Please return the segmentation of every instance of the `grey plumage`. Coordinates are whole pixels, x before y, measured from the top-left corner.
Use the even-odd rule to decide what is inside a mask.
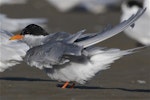
[[[78,38],[85,30],[82,30],[78,32],[77,33],[72,35],[67,33],[62,33],[60,32],[53,35],[47,36],[50,37],[46,39],[49,39],[45,41],[48,41],[43,45],[38,46],[34,47],[28,51],[26,57],[25,56],[25,61],[29,62],[32,61],[37,61],[38,63],[38,61],[42,62],[41,61],[46,64],[47,64],[47,61],[49,65],[58,65],[63,63],[67,60],[64,60],[63,56],[66,55],[68,55],[81,56],[81,52],[83,48],[79,46],[74,44],[74,43]]]
[[[46,37],[45,42],[45,44],[38,46],[34,47],[28,51],[26,57],[25,56],[25,61],[30,64],[30,62],[39,62],[44,65],[46,66],[50,65],[50,66],[54,65],[58,65],[63,64],[67,61],[67,62],[70,61],[63,56],[68,55],[79,56],[84,55],[89,55],[88,52],[85,54],[86,50],[83,48],[86,48],[100,42],[117,34],[125,29],[129,26],[130,26],[143,14],[146,9],[140,9],[136,14],[131,16],[129,19],[124,21],[118,25],[112,28],[106,28],[104,31],[93,36],[93,35],[82,36],[82,34],[85,30],[80,31],[75,34],[71,34],[63,32],[59,32],[57,33]],[[39,66],[41,66],[40,64]]]
[[[30,65],[42,69],[46,71],[47,75],[53,79],[63,81],[75,81],[81,84],[83,84],[92,77],[98,72],[102,70],[104,70],[108,68],[108,66],[116,60],[120,58],[125,55],[133,53],[136,49],[124,50],[117,49],[113,48],[114,49],[108,49],[100,47],[94,47],[95,44],[100,42],[113,36],[119,33],[128,27],[134,24],[135,21],[144,13],[146,9],[140,9],[136,14],[132,16],[127,20],[124,21],[116,26],[112,28],[111,27],[107,27],[101,32],[96,33],[92,34],[84,34],[82,33],[86,30],[82,30],[80,31],[75,34],[71,34],[64,32],[60,32],[53,34],[50,35],[45,38],[44,37],[44,41],[42,45],[36,46],[30,49],[27,53],[24,60]]]

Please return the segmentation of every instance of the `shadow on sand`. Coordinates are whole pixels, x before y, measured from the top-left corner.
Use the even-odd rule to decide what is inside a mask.
[[[120,88],[116,87],[116,88],[102,87],[90,86],[75,86],[74,89],[91,89],[96,90],[94,89],[106,90],[104,89],[109,90],[118,90],[130,92],[139,92],[150,93],[150,89],[134,89]],[[63,84],[59,84],[56,86],[61,87],[62,87]],[[68,88],[72,87],[70,86],[66,87]]]
[[[47,82],[45,81],[50,82],[55,82],[57,81],[44,79],[37,78],[33,78],[19,77],[0,77],[0,80],[15,81],[36,81]]]
[[[130,92],[145,92],[150,93],[150,89],[134,89],[120,88],[116,88],[118,87],[114,88],[111,88],[107,87],[109,88],[105,87],[99,87],[85,86],[76,86],[73,88],[82,89],[101,89],[114,90],[118,90]]]
[[[93,89],[94,90],[95,89],[106,90],[104,89],[109,90],[118,90],[130,92],[139,92],[150,93],[150,89],[134,89],[120,88],[115,87],[117,88],[102,87],[90,86],[75,86],[74,89]],[[18,77],[0,77],[0,80],[15,81],[33,81],[48,82],[58,82],[54,80],[41,79],[37,78],[32,78]],[[64,84],[58,84],[57,87],[60,87]],[[69,86],[66,88],[71,88]]]

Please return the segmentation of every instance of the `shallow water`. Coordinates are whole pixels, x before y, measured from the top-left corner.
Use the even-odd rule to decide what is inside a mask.
[[[76,84],[75,89],[62,89],[56,86],[60,83],[52,80],[42,71],[33,67],[28,66],[23,63],[19,65],[13,67],[0,74],[0,100],[44,100],[54,100],[58,99],[67,100],[101,100],[99,99],[108,100],[148,100],[150,97],[150,72],[149,74],[150,66],[150,48],[146,48],[146,49],[131,55],[126,56],[116,61],[112,64],[110,69],[103,71],[99,73],[87,83],[83,85]],[[32,0],[32,2],[30,1],[25,5],[17,5],[1,6],[1,12],[6,14],[10,17],[18,18],[23,17],[45,17],[49,19],[47,31],[48,30],[49,32],[64,31],[73,33],[83,29],[87,29],[87,32],[96,32],[103,29],[106,25],[111,24],[115,25],[115,24],[119,23],[119,17],[121,13],[117,10],[98,15],[91,14],[87,12],[86,13],[80,12],[60,13],[54,8],[49,5],[46,1],[38,0]],[[115,36],[97,45],[107,47],[125,49],[134,48],[136,43],[135,41],[129,38],[122,33]]]

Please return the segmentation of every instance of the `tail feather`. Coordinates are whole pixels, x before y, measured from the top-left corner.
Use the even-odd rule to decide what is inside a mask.
[[[132,54],[140,51],[141,50],[145,49],[147,47],[145,46],[143,47],[139,47],[131,49],[126,50],[114,49],[101,50],[99,53],[97,52],[99,54],[95,54],[90,57],[90,62],[91,60],[92,66],[95,66],[90,69],[94,71],[94,74],[102,70],[104,70],[108,69],[112,62],[113,64],[115,60],[117,60],[126,55]]]
[[[134,54],[132,53],[140,52],[140,51],[145,49],[149,46],[141,46],[143,47],[138,47],[126,50],[123,51],[126,52],[129,54]]]

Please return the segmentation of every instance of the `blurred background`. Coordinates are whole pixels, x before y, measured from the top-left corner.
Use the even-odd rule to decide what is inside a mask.
[[[77,85],[77,89],[68,90],[62,90],[56,87],[57,81],[53,81],[49,79],[45,73],[35,68],[32,68],[23,63],[19,65],[13,67],[0,74],[0,96],[1,100],[32,100],[34,99],[39,100],[44,99],[46,100],[51,99],[76,100],[98,100],[102,99],[107,100],[116,100],[117,98],[123,100],[127,99],[136,100],[148,100],[150,97],[150,72],[149,74],[150,66],[150,48],[148,48],[139,52],[125,57],[117,61],[112,65],[110,69],[97,74],[93,79],[84,86]],[[19,33],[22,28],[31,23],[36,23],[40,25],[44,28],[50,33],[61,31],[72,33],[72,34],[80,30],[85,29],[87,33],[93,33],[101,31],[108,25],[116,25],[120,23],[120,19],[122,14],[121,9],[121,5],[124,0],[0,0],[0,27],[6,30],[15,34]],[[113,48],[127,49],[136,47],[136,41],[128,37],[123,33],[123,32],[113,37],[96,45],[104,47]]]

